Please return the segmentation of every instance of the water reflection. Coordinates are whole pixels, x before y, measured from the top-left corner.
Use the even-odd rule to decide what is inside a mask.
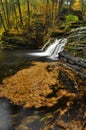
[[[20,107],[9,103],[9,100],[3,98],[1,99],[0,100],[0,130],[30,130],[30,127],[33,130],[39,130],[39,129],[44,127],[44,122],[41,122],[41,118],[43,117],[43,114],[33,108],[24,110],[24,109]]]
[[[2,100],[0,100],[0,130],[8,130],[12,128],[12,121],[10,116],[10,112],[9,105],[6,101]]]
[[[4,53],[0,48],[0,62],[2,62],[5,57]]]
[[[44,123],[42,121],[41,123],[42,114],[39,113],[39,112],[32,109],[26,109],[28,110],[23,110],[18,113],[19,118],[20,122],[16,127],[16,130],[21,130],[19,129],[23,130],[27,130],[31,128],[33,130],[39,130],[39,129],[44,127]]]
[[[11,104],[10,104],[9,100],[3,98],[1,99],[0,100],[0,130],[64,130],[62,129],[69,130],[85,130],[86,128],[86,122],[85,117],[81,116],[83,115],[83,110],[86,110],[84,106],[84,109],[82,104],[82,109],[79,109],[81,104],[80,103],[75,101],[73,105],[69,110],[69,111],[65,113],[61,118],[60,113],[60,111],[65,112],[64,110],[66,110],[65,107],[66,107],[63,100],[61,104],[61,100],[58,102],[60,103],[50,108],[41,108],[37,109],[33,108],[29,109],[24,109],[21,107]],[[63,99],[65,100],[64,97]],[[44,122],[47,121],[49,122]],[[83,104],[83,101],[82,103]]]
[[[2,82],[2,79],[5,77],[9,76],[13,74],[21,68],[21,66],[26,66],[24,65],[28,63],[26,62],[30,62],[30,65],[32,61],[41,61],[43,62],[48,61],[46,62],[50,61],[49,62],[53,61],[53,60],[46,57],[42,57],[34,56],[29,55],[31,51],[32,52],[34,51],[24,50],[1,50],[0,48],[0,82]]]
[[[24,109],[21,107],[11,104],[10,101],[4,98],[1,98],[0,101],[0,130],[44,130],[44,128],[46,125],[44,120],[45,120],[47,116],[50,117],[51,115],[52,110],[50,109],[51,110],[47,109],[49,110],[43,109],[45,110],[38,109],[38,110],[34,108],[26,109]],[[57,129],[59,130],[59,128]]]

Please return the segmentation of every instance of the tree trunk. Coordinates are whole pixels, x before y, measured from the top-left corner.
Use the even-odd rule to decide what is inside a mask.
[[[54,26],[54,0],[52,0],[52,26]]]
[[[19,13],[20,21],[21,27],[23,25],[22,14],[20,4],[20,0],[17,0],[18,9]]]
[[[16,27],[15,27],[17,32],[19,33],[18,27],[17,18],[16,6],[14,0],[12,0],[13,5],[13,9],[15,18]]]
[[[9,1],[5,0],[6,8],[6,12],[7,20],[8,28],[10,28],[10,24],[9,15],[8,6],[8,2]]]
[[[29,0],[27,0],[27,9],[28,21],[27,20],[28,24],[28,33],[30,29],[30,4]]]
[[[70,0],[69,9],[68,8],[68,13],[71,13],[71,10],[73,2],[74,1]]]
[[[63,8],[64,0],[59,0],[58,5],[59,3],[58,10],[58,20],[60,20],[60,16],[62,16],[62,13],[61,15]]]
[[[46,3],[46,16],[45,21],[46,25],[49,25],[49,0],[47,0]]]
[[[3,26],[5,33],[7,31],[5,26],[3,18],[1,12],[0,14],[0,18]]]
[[[52,26],[55,26],[57,22],[58,10],[58,0],[52,0]]]
[[[56,25],[57,24],[58,16],[58,0],[55,0],[55,18],[54,22],[55,20],[54,24]]]
[[[85,14],[84,9],[84,0],[82,0],[81,5],[82,3],[82,14],[84,17],[84,12]]]
[[[2,10],[4,17],[4,18],[6,25],[8,25],[6,15],[4,5],[2,1],[3,0],[0,0],[0,2]]]

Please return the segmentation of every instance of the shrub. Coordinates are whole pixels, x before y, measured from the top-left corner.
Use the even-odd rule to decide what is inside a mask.
[[[66,16],[66,22],[75,22],[79,21],[79,20],[78,16],[71,14],[70,14]]]

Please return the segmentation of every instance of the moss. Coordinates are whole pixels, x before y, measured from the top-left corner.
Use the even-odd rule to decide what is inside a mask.
[[[79,21],[79,20],[78,16],[72,14],[68,14],[66,17],[66,21],[67,23],[70,22],[75,22]]]

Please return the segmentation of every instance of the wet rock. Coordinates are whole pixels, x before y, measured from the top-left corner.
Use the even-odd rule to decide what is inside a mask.
[[[75,64],[84,68],[86,68],[86,60],[83,59],[79,57],[75,57],[71,55],[64,51],[59,54],[59,58],[64,60],[65,58],[67,62],[71,64],[75,65]]]
[[[53,71],[55,67],[55,65],[48,65],[46,69],[47,69],[48,72]]]
[[[66,89],[70,89],[74,90],[74,82],[68,75],[65,71],[61,71],[60,69],[58,76],[58,78],[62,83],[63,84],[66,86]]]
[[[81,58],[86,59],[86,26],[82,27],[81,27],[74,29],[71,30],[68,37],[67,38],[67,43],[64,50],[67,52],[69,52],[72,56],[76,57],[80,57]]]

